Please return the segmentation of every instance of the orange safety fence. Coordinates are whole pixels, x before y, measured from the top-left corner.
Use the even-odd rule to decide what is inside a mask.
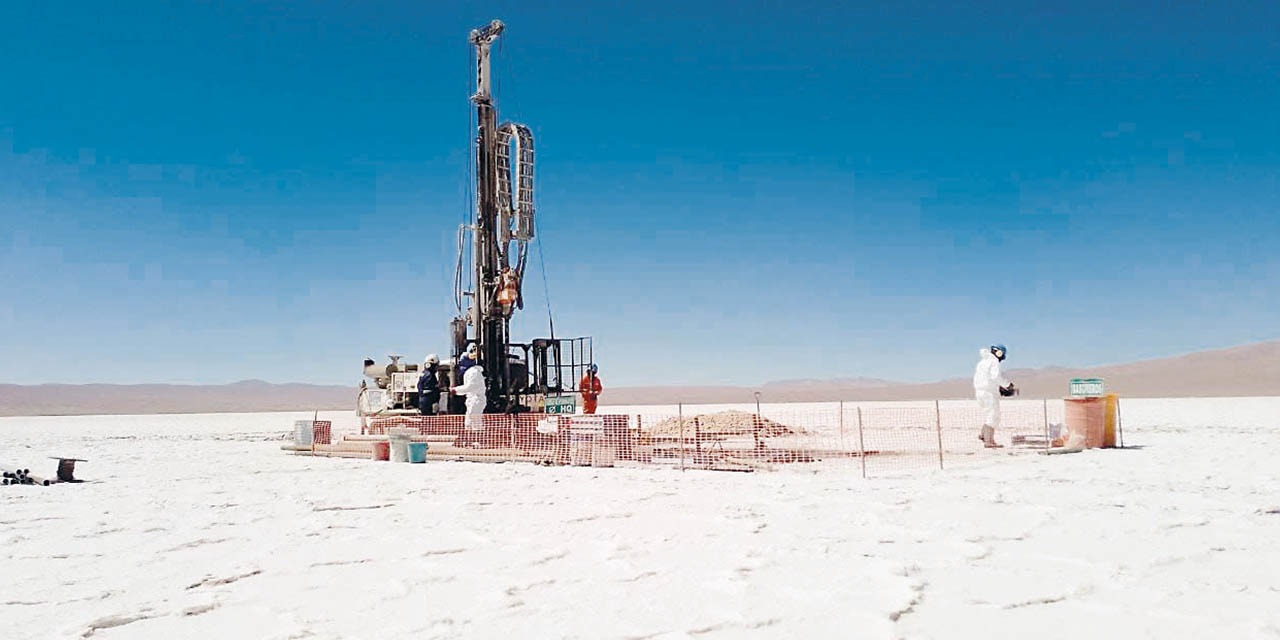
[[[978,437],[985,413],[972,401],[886,403],[827,403],[820,405],[775,405],[763,411],[684,406],[671,413],[669,406],[634,412],[591,415],[525,414],[487,414],[469,419],[462,415],[372,417],[363,435],[349,435],[331,449],[357,452],[401,428],[414,440],[428,442],[428,458],[440,460],[521,461],[547,465],[626,466],[749,471],[818,465],[850,469],[867,476],[939,469],[983,459],[984,448]],[[1063,401],[1003,401],[997,441],[1018,450],[1047,447],[1050,427],[1063,422]]]

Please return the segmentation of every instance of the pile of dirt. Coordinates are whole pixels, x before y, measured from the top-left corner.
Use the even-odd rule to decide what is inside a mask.
[[[705,435],[719,436],[742,435],[753,435],[758,421],[760,437],[776,437],[805,434],[803,429],[784,425],[748,412],[733,410],[728,410],[712,414],[702,414],[684,417],[683,435],[687,438],[694,437],[695,431]],[[672,417],[655,424],[648,429],[655,435],[666,436],[681,436],[680,418]]]

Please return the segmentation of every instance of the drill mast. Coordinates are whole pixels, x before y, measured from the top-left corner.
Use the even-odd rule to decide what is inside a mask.
[[[515,309],[523,307],[522,285],[529,243],[534,234],[533,183],[533,137],[528,127],[515,123],[497,124],[497,105],[493,95],[490,62],[492,45],[504,30],[503,22],[496,20],[470,33],[470,41],[475,49],[476,71],[476,89],[471,98],[476,110],[478,126],[475,141],[477,204],[472,231],[475,286],[466,317],[454,320],[454,356],[460,357],[468,341],[476,343],[488,383],[488,411],[499,412],[513,410],[510,399],[527,378],[527,370],[512,371],[509,329],[510,318]],[[513,172],[512,147],[516,152]]]
[[[446,377],[439,385],[446,390],[462,383],[460,360],[471,342],[477,346],[476,362],[483,368],[486,381],[486,413],[500,413],[532,411],[571,412],[578,382],[595,360],[591,337],[533,339],[526,343],[511,342],[509,321],[516,310],[523,308],[522,287],[530,242],[536,233],[533,194],[534,144],[529,127],[511,122],[499,123],[490,65],[492,46],[505,29],[498,19],[471,32],[469,39],[475,51],[475,90],[470,99],[478,116],[473,148],[477,195],[473,223],[462,225],[455,283],[456,316],[450,321],[451,360],[439,364],[438,375]],[[417,386],[424,368],[414,363],[400,362],[401,355],[392,355],[390,365],[380,366],[370,357],[364,361],[357,411],[360,417],[401,416],[435,412],[435,407],[421,407]],[[457,414],[466,410],[461,397],[445,392],[443,412]],[[466,234],[471,233],[471,263],[465,262]],[[465,291],[465,274],[473,278],[472,291]]]

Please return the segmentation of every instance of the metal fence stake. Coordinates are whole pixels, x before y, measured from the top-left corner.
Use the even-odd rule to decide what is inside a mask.
[[[1048,418],[1047,405],[1047,397],[1043,401],[1043,405],[1044,437],[1045,442],[1044,447],[1047,451],[1051,446],[1050,431]]]
[[[843,401],[839,401],[839,435],[840,450],[843,452],[845,448],[844,441]]]
[[[1117,429],[1119,437],[1119,448],[1124,448],[1123,432],[1120,407],[1120,399],[1117,395],[1116,402],[1116,415]]]
[[[935,400],[935,409],[938,449],[939,467],[943,470],[943,449],[940,416],[940,405],[938,400]]]
[[[695,428],[695,451],[694,460],[695,466],[703,463],[702,454],[700,446],[701,442],[700,419],[698,415],[695,415],[693,419]]]
[[[684,426],[683,418],[682,403],[678,403],[678,415],[680,434],[680,440],[679,444],[680,450],[680,467],[681,471],[685,471],[685,449]]]
[[[865,480],[867,476],[866,471],[866,453],[864,444],[863,429],[863,422],[861,408],[860,405],[857,409],[858,424],[859,444],[859,449],[860,455],[862,476]]]
[[[759,457],[762,449],[760,439],[761,416],[760,413],[760,392],[754,392],[756,404],[756,413],[753,422],[754,454]]]
[[[516,437],[517,419],[514,414],[509,414],[508,419],[510,434],[510,448],[508,458],[510,461],[514,461],[516,456]]]

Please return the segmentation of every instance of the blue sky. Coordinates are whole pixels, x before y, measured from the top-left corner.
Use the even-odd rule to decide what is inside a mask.
[[[678,3],[657,1],[607,7],[598,3],[230,2],[164,8],[152,3],[7,3],[0,15],[0,382],[227,382],[243,379],[355,384],[364,355],[445,351],[455,235],[467,207],[471,28],[498,17],[509,26],[496,56],[501,117],[530,124],[537,138],[539,228],[558,335],[593,335],[607,384],[757,383],[772,379],[868,376],[917,381],[967,375],[979,346],[1004,341],[1013,366],[1086,365],[1153,357],[1278,337],[1280,311],[1280,6],[1273,2],[1157,5],[990,3],[979,9],[924,3],[863,4],[819,2]],[[535,257],[516,336],[546,334],[546,297]]]

